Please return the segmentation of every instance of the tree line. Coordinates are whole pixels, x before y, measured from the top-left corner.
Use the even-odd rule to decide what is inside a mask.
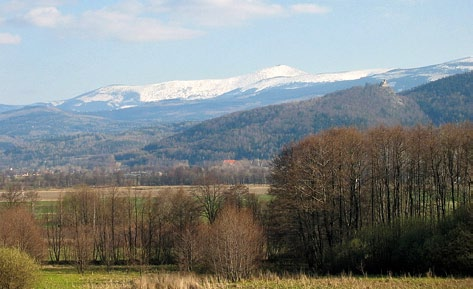
[[[248,276],[263,265],[271,270],[322,273],[352,272],[359,273],[402,273],[423,274],[430,271],[436,274],[473,274],[473,209],[472,204],[473,124],[467,123],[458,125],[403,127],[378,127],[367,130],[348,128],[331,129],[286,146],[272,162],[269,196],[250,195],[247,186],[225,184],[212,174],[203,174],[192,191],[182,188],[178,191],[166,191],[156,195],[143,194],[137,189],[120,190],[117,186],[99,188],[83,185],[64,195],[47,210],[34,209],[36,195],[20,196],[14,186],[2,194],[4,209],[0,211],[0,242],[5,246],[18,247],[40,260],[47,259],[53,263],[73,263],[81,273],[91,264],[101,264],[111,269],[113,265],[143,266],[161,264],[174,264],[182,270],[213,272],[222,277],[237,280]],[[39,216],[36,221],[32,212]]]
[[[267,184],[270,167],[270,161],[257,159],[255,160],[248,160],[245,159],[236,161],[232,164],[225,164],[224,160],[216,161],[209,161],[201,166],[190,166],[187,162],[167,163],[158,163],[151,167],[144,168],[136,171],[127,169],[111,170],[103,167],[99,167],[89,170],[83,170],[79,168],[70,168],[63,170],[52,170],[25,171],[12,169],[6,170],[0,172],[0,186],[6,190],[13,188],[26,191],[33,191],[39,188],[70,188],[81,185],[94,186],[166,186],[193,185],[198,183],[202,179],[204,175],[214,175],[223,184],[231,185],[244,184]]]
[[[303,260],[310,270],[322,272],[348,270],[360,272],[398,271],[426,271],[435,267],[441,272],[466,271],[472,274],[473,264],[471,258],[465,266],[458,263],[454,266],[446,267],[447,260],[462,259],[464,253],[471,254],[471,245],[465,250],[464,245],[449,243],[440,232],[445,233],[441,228],[454,230],[449,236],[457,241],[473,241],[472,227],[464,227],[472,222],[473,127],[471,123],[447,125],[441,127],[419,126],[411,128],[400,127],[378,127],[363,131],[353,128],[336,128],[308,137],[301,141],[287,146],[274,161],[270,194],[275,197],[271,207],[268,227],[271,250],[275,256],[288,255],[294,260]],[[444,260],[426,260],[432,256],[445,256]],[[467,217],[459,218],[463,210]]]
[[[100,264],[109,269],[116,265],[132,266],[140,268],[150,265],[173,264],[185,271],[200,271],[213,272],[221,277],[236,280],[247,277],[255,271],[263,257],[264,239],[263,228],[259,220],[260,206],[255,196],[249,193],[248,187],[240,185],[232,186],[220,184],[209,175],[192,191],[186,191],[182,188],[176,191],[170,189],[156,195],[144,194],[134,189],[123,191],[117,187],[95,188],[83,185],[62,196],[49,208],[34,208],[34,201],[30,202],[25,199],[18,199],[3,203],[3,208],[0,212],[0,244],[7,247],[15,247],[28,253],[39,261],[45,261],[55,264],[74,264],[79,272],[83,272],[92,264]]]

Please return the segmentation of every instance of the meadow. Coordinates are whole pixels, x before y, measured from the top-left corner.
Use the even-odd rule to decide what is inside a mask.
[[[284,288],[304,289],[309,288],[361,289],[372,288],[394,289],[413,288],[473,288],[473,278],[436,277],[431,274],[425,274],[421,276],[379,276],[369,275],[365,276],[343,275],[324,276],[314,277],[302,274],[257,273],[252,277],[243,279],[237,282],[233,282],[220,278],[215,275],[200,275],[196,273],[184,273],[178,272],[177,267],[147,266],[138,267],[114,266],[108,272],[106,266],[98,266],[92,265],[88,266],[83,273],[79,274],[76,266],[70,265],[42,265],[39,282],[35,288],[40,289],[83,289],[127,289],[150,288],[168,288],[183,289],[188,288],[199,289],[236,288],[247,289],[265,288],[269,289]],[[59,199],[74,191],[74,189],[38,190],[38,199],[34,206],[34,211],[38,217],[49,213]],[[132,191],[132,195],[149,195],[156,196],[164,192],[175,192],[181,188],[192,191],[193,187],[175,187],[140,187],[118,188],[124,192]],[[264,200],[267,196],[268,186],[250,186],[249,190]],[[95,188],[100,192],[100,188]]]
[[[132,186],[130,187],[117,187],[116,189],[123,193],[131,192],[144,196],[149,195],[156,196],[164,192],[176,192],[182,189],[186,191],[195,191],[199,186]],[[38,201],[45,202],[50,201],[54,202],[65,196],[69,193],[78,189],[74,187],[72,188],[60,188],[40,189],[35,191],[38,193]],[[267,194],[269,189],[269,185],[257,185],[251,184],[247,186],[250,194],[263,195]],[[109,187],[96,187],[97,191],[103,191],[109,189]]]

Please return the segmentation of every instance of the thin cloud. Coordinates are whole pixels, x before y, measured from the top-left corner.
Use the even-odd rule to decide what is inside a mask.
[[[56,7],[39,7],[41,8],[36,8],[29,11],[24,17],[26,21],[36,26],[52,28],[69,23],[72,19],[72,17],[63,15]]]
[[[0,33],[0,45],[13,45],[18,44],[21,42],[21,38],[20,36],[7,33]]]
[[[296,4],[291,6],[291,8],[292,12],[297,13],[317,14],[325,14],[330,12],[331,10],[329,8],[315,4]]]
[[[26,11],[33,8],[42,7],[55,7],[75,1],[73,0],[10,0],[0,4],[0,11],[7,13],[15,13],[19,11]]]
[[[98,11],[89,11],[82,16],[79,24],[82,29],[97,36],[125,41],[135,42],[158,41],[174,40],[183,39],[187,39],[200,36],[202,32],[195,30],[171,26],[164,24],[155,18],[143,17],[138,16],[116,11],[109,11],[102,10]]]
[[[195,25],[208,26],[217,26],[222,27],[240,25],[245,23],[254,19],[262,18],[275,17],[284,14],[285,8],[278,4],[267,3],[266,1],[250,0],[192,0],[190,1],[178,1],[174,3],[159,1],[153,7],[159,11],[167,11],[171,19],[181,22],[190,22]]]
[[[321,14],[327,13],[330,9],[314,4],[300,4],[288,5],[278,4],[269,0],[122,0],[101,8],[78,11],[66,14],[61,11],[63,7],[73,8],[77,4],[73,1],[47,0],[29,1],[23,0],[9,1],[10,7],[14,6],[20,10],[15,12],[15,16],[3,13],[0,17],[7,16],[12,19],[11,23],[26,23],[37,27],[62,30],[66,34],[71,34],[70,32],[88,37],[111,39],[129,42],[155,42],[195,38],[208,33],[209,29],[233,26],[245,25],[259,19],[285,17],[301,13]],[[38,6],[38,3],[52,5],[46,6]]]

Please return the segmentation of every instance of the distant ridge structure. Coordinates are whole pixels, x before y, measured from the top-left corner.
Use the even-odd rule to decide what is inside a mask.
[[[386,88],[390,86],[389,85],[386,79],[385,79],[380,83],[380,87]]]

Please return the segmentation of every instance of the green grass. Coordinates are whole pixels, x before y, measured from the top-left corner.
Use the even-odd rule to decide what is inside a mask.
[[[34,205],[34,213],[37,217],[41,217],[42,215],[54,212],[57,201],[36,201]],[[31,206],[30,203],[29,206]]]
[[[42,268],[41,273],[40,282],[36,288],[37,289],[57,289],[100,288],[108,288],[102,286],[109,286],[111,289],[113,284],[115,285],[128,283],[140,277],[138,271],[115,270],[108,272],[103,267],[94,267],[88,270],[83,274],[79,274],[74,266],[47,266]]]

